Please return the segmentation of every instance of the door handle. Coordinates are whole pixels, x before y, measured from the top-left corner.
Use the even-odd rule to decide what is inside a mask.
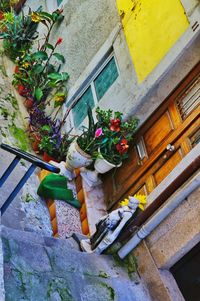
[[[164,154],[163,159],[165,159],[165,160],[169,158],[170,157],[169,153],[171,153],[175,151],[175,146],[170,144],[168,144],[166,148],[167,152]]]
[[[168,144],[166,148],[167,151],[173,152],[175,149],[174,145]]]

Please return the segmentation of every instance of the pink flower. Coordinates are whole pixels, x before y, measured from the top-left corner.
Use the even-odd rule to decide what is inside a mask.
[[[97,138],[102,135],[103,131],[102,128],[98,128],[95,132],[95,138]]]

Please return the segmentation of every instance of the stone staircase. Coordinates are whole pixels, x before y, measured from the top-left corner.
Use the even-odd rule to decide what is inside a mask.
[[[125,268],[120,266],[119,263],[114,260],[112,256],[106,255],[87,254],[80,251],[78,244],[72,237],[65,240],[42,236],[33,232],[28,232],[17,230],[2,226],[1,234],[3,250],[4,282],[5,296],[5,301],[106,301],[148,301],[150,298],[142,281],[136,274],[134,277],[135,281],[131,280]],[[3,301],[3,297],[0,297],[0,301]]]

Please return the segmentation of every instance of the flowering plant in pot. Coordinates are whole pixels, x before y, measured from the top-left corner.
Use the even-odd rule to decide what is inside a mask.
[[[10,59],[14,61],[17,57],[22,55],[29,50],[34,41],[38,36],[37,27],[39,25],[32,21],[32,17],[31,16],[32,12],[30,9],[29,12],[26,16],[23,12],[19,15],[15,15],[13,11],[4,13],[4,19],[0,23],[0,28],[4,30],[0,33],[0,38],[3,39],[3,44],[4,52]]]
[[[46,44],[44,50],[39,50],[35,52],[25,54],[18,64],[19,68],[19,72],[14,74],[13,86],[17,86],[21,85],[26,86],[30,93],[34,98],[37,103],[45,101],[50,92],[53,90],[55,95],[57,96],[56,100],[61,98],[60,91],[64,90],[64,85],[69,77],[68,73],[59,71],[61,66],[65,61],[64,57],[59,53],[55,51],[58,45],[62,44],[62,38],[59,38],[54,45]]]
[[[52,121],[50,125],[45,125],[42,127],[40,132],[42,137],[39,146],[40,150],[44,152],[44,160],[47,161],[53,160],[59,162],[66,159],[66,157],[68,149],[74,138],[75,137],[70,137],[69,133],[65,133],[64,135],[61,134],[60,123],[59,119],[54,121]]]
[[[78,136],[77,137],[74,142],[70,145],[67,156],[66,163],[67,168],[71,171],[76,168],[85,167],[90,165],[93,161],[93,154],[98,148],[98,143],[95,134],[96,129],[96,125],[94,121],[91,108],[88,105],[88,127],[82,127],[82,133]]]
[[[133,138],[133,135],[137,127],[138,123],[138,118],[132,118],[128,121],[123,121],[123,114],[120,112],[114,112],[111,110],[106,110],[108,111],[103,110],[98,107],[96,110],[97,125],[96,123],[97,128],[96,131],[99,131],[100,134],[97,140],[99,147],[98,151],[94,155],[96,158],[95,164],[95,168],[99,173],[104,173],[104,171],[101,167],[101,163],[105,164],[106,162],[111,163],[107,165],[109,166],[105,172],[114,167],[119,167],[124,159],[128,158],[128,152],[130,143]]]

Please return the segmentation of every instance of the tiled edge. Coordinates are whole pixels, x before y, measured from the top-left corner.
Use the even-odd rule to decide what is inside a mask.
[[[46,200],[47,207],[49,211],[51,226],[52,226],[53,236],[55,237],[59,237],[58,230],[57,222],[56,211],[56,205],[54,200],[52,199],[46,199],[45,202]],[[52,173],[45,170],[41,170],[38,174],[39,180],[42,181],[47,175]]]
[[[83,183],[82,178],[80,174],[80,169],[76,169],[75,172],[76,176],[75,180],[75,184],[77,193],[77,198],[81,204],[82,205],[80,211],[80,216],[82,231],[84,235],[90,235],[90,229],[89,229],[87,213],[86,209],[85,196],[83,189]]]
[[[77,175],[75,181],[77,192],[77,197],[80,202],[81,202],[82,206],[80,210],[80,216],[83,234],[86,235],[92,235],[96,230],[96,224],[101,217],[107,214],[106,207],[104,200],[104,195],[102,185],[99,185],[93,188],[89,191],[87,191],[86,186],[84,183],[84,179],[82,178],[80,174],[80,170],[75,172]]]
[[[77,199],[81,202],[80,217],[82,230],[82,234],[90,236],[96,231],[96,224],[101,217],[107,214],[102,185],[99,185],[93,188],[89,192],[85,188],[84,181],[80,174],[80,170],[76,168],[75,172],[76,176],[75,180],[75,184],[77,193]],[[59,237],[58,230],[56,211],[56,206],[55,201],[51,199],[47,199],[46,202],[49,211],[53,234],[54,237]],[[43,170],[42,169],[38,175],[41,182],[50,172]]]

